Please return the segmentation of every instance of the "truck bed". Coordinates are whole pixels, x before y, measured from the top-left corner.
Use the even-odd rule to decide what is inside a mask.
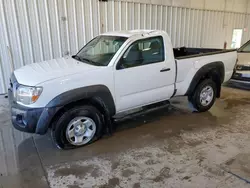
[[[217,49],[203,48],[193,48],[182,47],[178,48],[174,48],[173,50],[175,59],[182,59],[194,57],[204,56],[208,55],[212,55],[216,54],[229,52],[231,51],[235,51],[234,49],[232,50]]]
[[[184,52],[179,52],[184,49],[176,51],[178,57],[176,59],[177,74],[176,79],[176,87],[177,91],[176,95],[184,95],[186,92],[194,76],[199,69],[205,65],[206,65],[213,62],[221,62],[224,64],[225,72],[225,76],[223,82],[224,82],[228,81],[231,77],[233,73],[234,67],[236,63],[237,56],[237,52],[234,50],[228,50],[208,49],[190,48],[186,48]]]

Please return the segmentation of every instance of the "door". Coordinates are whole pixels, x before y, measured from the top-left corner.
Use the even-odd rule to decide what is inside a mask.
[[[167,56],[172,54],[165,54],[165,51],[162,37],[158,36],[145,39],[139,40],[131,44],[122,56],[116,66],[116,69],[114,73],[115,79],[115,86],[116,96],[117,112],[124,111],[143,106],[168,99],[171,97],[174,91],[175,73],[175,64],[173,59]]]

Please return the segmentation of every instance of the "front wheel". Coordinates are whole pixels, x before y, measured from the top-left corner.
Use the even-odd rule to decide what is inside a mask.
[[[52,130],[52,138],[58,148],[63,149],[70,149],[86,145],[91,143],[100,138],[102,131],[103,125],[102,116],[100,112],[94,107],[89,105],[80,106],[70,109],[63,114],[55,124],[54,128]]]
[[[209,110],[213,105],[216,99],[217,91],[216,85],[213,80],[209,79],[205,79],[207,80],[203,80],[196,88],[193,94],[188,97],[189,101],[190,102],[191,102],[195,109],[199,112],[204,112]]]

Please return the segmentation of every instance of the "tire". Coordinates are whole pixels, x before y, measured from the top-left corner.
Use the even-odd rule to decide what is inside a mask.
[[[213,105],[216,99],[217,93],[217,89],[216,85],[214,81],[210,79],[206,79],[199,83],[192,95],[188,96],[189,102],[191,102],[194,108],[199,112],[204,112],[209,110]],[[210,94],[205,95],[204,92],[208,93]],[[204,94],[203,95],[203,96],[200,95]],[[212,96],[211,94],[212,91]],[[209,96],[211,97],[208,97]]]
[[[102,119],[102,115],[95,107],[88,105],[80,106],[70,109],[63,113],[55,123],[53,129],[52,127],[51,133],[52,139],[56,145],[60,149],[71,149],[84,146],[94,142],[102,136],[103,123]]]

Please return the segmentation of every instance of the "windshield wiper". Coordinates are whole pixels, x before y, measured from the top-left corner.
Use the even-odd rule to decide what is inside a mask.
[[[77,60],[80,60],[81,62],[81,58],[79,56],[75,55],[74,55],[71,57]]]
[[[86,61],[90,64],[94,64],[95,65],[100,66],[102,65],[96,62],[86,58],[82,58],[78,56],[79,57],[81,61]]]
[[[79,61],[87,63],[86,62],[89,64],[95,65],[98,66],[102,66],[102,65],[96,62],[89,59],[80,57],[81,56],[74,55],[71,57]]]

